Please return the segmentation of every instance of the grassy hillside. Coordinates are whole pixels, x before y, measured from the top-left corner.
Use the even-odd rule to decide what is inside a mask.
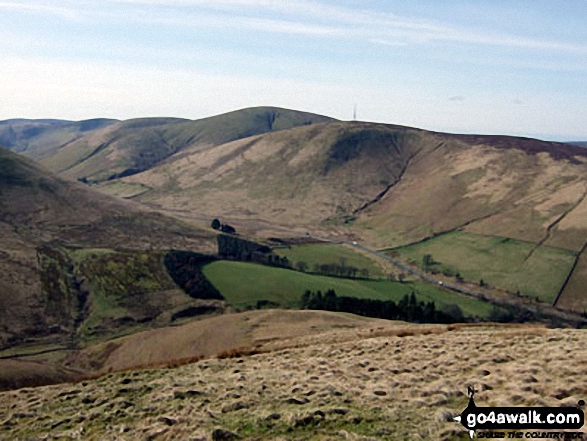
[[[198,150],[258,134],[331,120],[329,118],[308,113],[267,107],[245,109],[195,121],[172,118],[148,118],[122,121],[104,128],[97,128],[70,142],[61,144],[60,147],[41,157],[37,156],[46,167],[69,178],[84,179],[96,182],[131,175],[149,169],[170,156],[186,149]]]
[[[513,138],[506,141],[489,137],[462,137],[393,126],[353,122],[333,123],[304,127],[257,136],[172,158],[164,164],[116,183],[121,194],[125,192],[124,184],[142,187],[137,200],[156,204],[166,209],[200,213],[204,212],[244,219],[255,219],[282,225],[301,226],[310,229],[322,228],[344,234],[352,234],[378,247],[403,245],[452,229],[465,228],[475,233],[513,238],[577,251],[580,247],[579,238],[587,235],[587,226],[579,214],[587,207],[585,180],[587,169],[584,149],[539,141]]]
[[[106,184],[102,190],[116,194],[131,195],[133,199],[184,215],[206,213],[230,219],[247,227],[275,225],[298,232],[311,231],[317,236],[334,235],[360,241],[374,248],[397,247],[458,230],[483,236],[503,237],[540,246],[526,264],[528,277],[551,264],[546,249],[555,248],[577,253],[587,240],[587,150],[574,146],[515,137],[452,135],[394,126],[356,122],[333,122],[250,137],[203,150],[188,150],[147,171]],[[503,284],[509,289],[527,291],[548,301],[552,300],[563,280],[558,272],[545,288],[534,287],[531,280]]]
[[[220,261],[206,265],[203,269],[203,273],[231,304],[237,307],[255,306],[259,300],[267,300],[284,307],[299,308],[301,295],[307,290],[312,291],[334,289],[339,296],[344,296],[399,301],[404,296],[414,292],[421,301],[434,301],[439,310],[451,304],[458,304],[466,315],[487,317],[491,310],[491,305],[439,289],[420,282],[407,282],[403,283],[386,281],[353,280],[347,279],[312,275],[285,269],[273,268],[250,263],[240,262]]]
[[[75,324],[75,338],[78,345],[120,334],[141,330],[146,327],[159,326],[175,321],[175,317],[193,311],[192,317],[199,311],[211,313],[221,313],[225,310],[220,302],[200,302],[187,294],[176,285],[166,270],[164,259],[166,253],[159,251],[117,251],[109,249],[58,250],[67,253],[73,268],[68,275],[77,281],[82,281],[79,289],[71,291],[85,297],[82,305],[78,305],[78,316]],[[62,272],[67,273],[67,269],[61,268]]]
[[[331,244],[302,244],[293,246],[286,248],[278,248],[274,250],[276,254],[287,257],[294,267],[298,266],[299,262],[304,262],[307,266],[307,271],[311,272],[315,272],[316,265],[330,264],[334,264],[354,267],[360,269],[366,269],[370,278],[383,278],[385,275],[381,267],[376,264],[374,260],[361,254],[349,247],[343,245]]]
[[[51,153],[54,149],[64,145],[82,136],[86,133],[113,124],[117,120],[107,119],[94,119],[75,122],[71,121],[57,120],[35,120],[18,119],[10,120],[0,121],[0,145],[8,148],[18,153],[24,153],[36,159],[41,158],[46,155]]]
[[[550,257],[543,250],[553,248],[579,253],[587,239],[587,150],[577,146],[516,137],[442,134],[399,126],[354,122],[339,122],[315,115],[275,108],[252,108],[195,121],[160,118],[125,121],[88,131],[85,135],[43,157],[44,164],[68,177],[96,181],[103,192],[128,198],[189,218],[221,217],[242,226],[244,233],[275,227],[294,235],[309,231],[318,236],[333,235],[359,241],[375,248],[399,247],[457,230],[484,236],[500,237],[540,245],[524,266],[536,268],[521,271],[527,277],[549,265]],[[560,270],[545,288],[534,287],[532,280],[495,282],[509,289],[526,291],[550,301],[560,283]],[[570,277],[580,286],[587,283],[579,270]]]
[[[0,147],[0,258],[0,346],[20,343],[29,338],[40,338],[50,334],[60,341],[68,340],[77,319],[77,313],[72,315],[79,300],[70,288],[89,282],[82,278],[76,280],[69,269],[73,264],[71,257],[59,251],[59,247],[153,250],[165,250],[173,247],[206,251],[214,251],[214,236],[185,223],[144,209],[135,204],[109,197],[82,185],[57,178],[31,161]]]
[[[574,253],[567,250],[543,246],[536,249],[536,244],[500,237],[492,237],[462,232],[451,232],[418,244],[394,249],[400,255],[417,263],[420,267],[424,267],[423,260],[424,255],[431,255],[436,264],[429,267],[440,272],[448,270],[453,274],[458,273],[466,280],[477,281],[482,279],[485,283],[525,295],[539,298],[542,302],[552,303],[557,295],[572,267],[575,257]]]
[[[587,255],[584,250],[577,258],[573,271],[566,282],[560,296],[556,300],[556,306],[559,307],[584,313],[587,312],[587,296],[585,293],[585,280],[587,280]]]
[[[321,311],[264,310],[207,317],[172,326],[153,328],[89,345],[81,349],[72,350],[50,345],[21,347],[0,351],[0,391],[12,389],[79,380],[85,377],[100,375],[114,371],[142,368],[180,365],[207,357],[220,356],[244,348],[256,348],[261,351],[287,345],[292,338],[305,338],[334,329],[341,328],[361,330],[376,326],[392,327],[403,323]],[[18,358],[4,358],[18,353]]]
[[[367,203],[384,188],[399,179],[418,142],[418,133],[407,129],[360,123],[330,123],[297,128],[245,139],[179,157],[149,171],[121,180],[133,184],[140,184],[153,189],[138,196],[137,200],[159,204],[165,208],[197,212],[220,213],[233,217],[256,218],[283,225],[316,224],[334,216],[342,216]]]
[[[30,387],[42,386],[48,384],[63,383],[80,379],[84,376],[82,371],[44,362],[14,359],[0,359],[0,391]]]
[[[261,346],[268,341],[282,342],[297,337],[316,334],[335,327],[360,328],[382,324],[394,323],[346,314],[337,314],[324,311],[301,311],[265,310],[233,314],[227,314],[191,322],[177,326],[160,328],[138,333],[88,347],[68,357],[70,364],[80,369],[94,369],[102,373],[114,370],[122,370],[140,366],[154,366],[171,365],[195,359],[214,356],[247,347]]]

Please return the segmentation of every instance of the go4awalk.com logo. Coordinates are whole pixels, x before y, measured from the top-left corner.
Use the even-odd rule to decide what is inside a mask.
[[[520,438],[583,439],[583,433],[564,433],[563,430],[579,430],[584,424],[584,413],[581,408],[586,403],[582,400],[578,403],[578,407],[477,407],[474,400],[475,391],[472,387],[468,387],[469,402],[467,408],[458,416],[453,419],[461,423],[469,432],[472,439],[477,430],[491,432],[480,432],[478,438]],[[516,432],[516,430],[539,430],[535,432]],[[505,430],[515,431],[506,433]]]

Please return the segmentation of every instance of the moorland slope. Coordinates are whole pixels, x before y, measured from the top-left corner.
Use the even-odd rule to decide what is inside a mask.
[[[73,141],[83,136],[87,133],[107,126],[116,122],[116,120],[103,118],[73,122],[73,121],[44,119],[40,120],[16,119],[0,121],[0,145],[19,153],[23,153],[37,159],[52,153],[56,149]]]
[[[587,240],[587,151],[577,146],[513,137],[453,135],[395,126],[356,122],[331,122],[249,137],[203,150],[183,152],[142,173],[105,183],[102,190],[126,196],[166,211],[186,214],[204,213],[228,218],[236,222],[281,225],[298,234],[308,230],[316,235],[359,240],[373,247],[394,248],[432,239],[442,234],[461,231],[482,237],[493,237],[530,245],[524,255],[511,264],[524,272],[563,250],[563,267],[556,285],[544,297],[562,306],[580,310],[587,308],[587,301],[576,286],[586,283],[583,253]],[[526,284],[502,287],[524,292]]]
[[[73,270],[76,258],[82,260],[86,249],[99,249],[86,254],[94,260],[108,266],[108,259],[98,257],[111,250],[126,250],[122,253],[112,253],[120,265],[134,266],[137,283],[155,271],[144,272],[144,268],[163,266],[156,250],[167,250],[174,247],[193,248],[210,251],[214,249],[214,236],[187,224],[151,211],[134,203],[110,197],[81,184],[57,178],[30,160],[0,147],[0,345],[15,344],[25,339],[54,335],[66,340],[70,338],[74,328],[80,326],[87,308],[92,309],[92,298],[87,298],[82,293],[92,290],[85,277],[76,278]],[[150,281],[157,280],[152,289],[166,290],[177,287],[166,274],[159,277],[151,276]],[[119,278],[115,283],[124,285],[125,281]]]
[[[176,216],[199,220],[221,217],[236,223],[244,233],[293,236],[310,232],[315,236],[358,240],[374,248],[397,248],[402,256],[422,260],[408,246],[431,240],[430,247],[419,247],[424,255],[432,249],[441,256],[454,252],[435,239],[450,232],[458,244],[469,243],[466,253],[483,268],[442,261],[444,271],[487,279],[497,287],[581,312],[587,308],[587,298],[580,288],[586,284],[587,204],[587,150],[578,146],[517,137],[445,134],[398,126],[358,122],[342,122],[312,114],[282,109],[261,107],[241,110],[196,121],[167,118],[149,118],[117,122],[107,121],[56,147],[53,142],[41,147],[42,136],[28,153],[64,177],[84,180],[106,193],[132,199]],[[557,269],[548,283],[531,274],[544,273],[545,266]],[[62,129],[71,126],[63,122],[37,122]],[[511,274],[502,276],[500,269],[506,261]]]

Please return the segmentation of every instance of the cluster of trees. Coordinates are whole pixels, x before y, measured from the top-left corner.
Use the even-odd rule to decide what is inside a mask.
[[[228,224],[225,224],[221,223],[219,219],[216,218],[212,221],[211,226],[214,230],[218,230],[228,234],[235,234],[236,232],[235,228]]]
[[[422,259],[423,266],[425,270],[426,271],[430,271],[430,269],[435,265],[439,263],[435,261],[434,260],[431,254],[425,254]]]
[[[212,256],[185,251],[170,251],[165,256],[164,261],[167,271],[176,284],[180,286],[187,294],[194,298],[201,299],[217,299],[222,300],[224,299],[220,292],[213,286],[201,272],[201,267],[205,264],[215,260],[216,259]]]
[[[347,278],[355,278],[360,277],[365,279],[369,277],[369,270],[366,268],[359,268],[346,264],[346,258],[341,258],[339,263],[335,263],[315,264],[313,268],[313,273],[328,276]],[[309,271],[309,265],[303,261],[297,261],[295,267],[298,271],[305,272]]]
[[[349,278],[355,278],[359,277],[364,278],[369,278],[369,270],[365,268],[360,269],[356,267],[344,264],[344,261],[339,264],[335,263],[319,264],[314,265],[313,269],[315,273],[327,276],[331,276]],[[298,264],[298,270],[299,268],[299,262]]]
[[[292,269],[292,265],[290,261],[287,257],[273,254],[268,254],[265,261],[260,261],[260,263],[262,263],[266,264],[270,266],[285,268]]]
[[[313,292],[308,290],[302,295],[301,302],[302,309],[324,310],[338,312],[346,312],[369,317],[393,320],[403,320],[422,323],[451,323],[462,320],[462,311],[455,305],[458,311],[454,316],[445,312],[437,310],[434,302],[424,302],[418,301],[414,293],[405,296],[397,303],[390,300],[385,301],[372,299],[364,299],[351,297],[337,296],[334,290],[330,289],[323,295],[321,291]]]
[[[433,256],[430,254],[425,254],[422,259],[422,264],[424,271],[436,275],[440,272],[437,266],[440,265],[440,262],[434,260]],[[455,277],[456,281],[460,283],[465,282],[460,273],[448,268],[442,269],[442,274],[447,277]],[[485,285],[480,284],[481,287]]]
[[[221,234],[217,236],[218,252],[221,258],[224,258],[236,260],[247,261],[256,260],[256,257],[269,254],[271,251],[270,247],[256,243],[256,242],[246,240],[238,237]]]
[[[287,268],[292,268],[292,264],[287,257],[282,257],[271,253],[271,248],[265,245],[263,245],[234,236],[224,235],[217,235],[218,251],[221,258],[243,261],[255,262],[271,266]]]
[[[523,320],[523,314],[518,313],[517,316],[512,308],[507,308],[499,307],[494,305],[489,315],[488,320],[492,322],[507,323],[512,323],[518,320]]]

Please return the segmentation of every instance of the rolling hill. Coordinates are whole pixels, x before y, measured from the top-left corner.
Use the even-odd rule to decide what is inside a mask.
[[[237,218],[257,218],[281,224],[316,226],[325,222],[359,234],[378,246],[391,246],[414,242],[463,225],[479,232],[578,250],[582,244],[576,241],[575,230],[587,227],[578,225],[577,215],[583,206],[587,152],[577,147],[520,138],[471,137],[433,133],[411,128],[354,122],[333,122],[250,137],[203,150],[171,157],[166,162],[140,174],[105,184],[103,188],[114,192],[127,186],[140,185],[147,190],[135,199],[170,210],[181,208],[194,212],[216,213]]]
[[[149,118],[126,121],[92,120],[88,122],[12,120],[0,123],[0,137],[14,152],[0,148],[0,390],[77,380],[81,383],[42,389],[36,400],[29,400],[27,389],[1,394],[12,407],[0,428],[1,436],[24,437],[52,431],[61,436],[79,436],[97,438],[110,431],[140,436],[209,436],[221,429],[261,439],[279,434],[366,437],[387,438],[390,417],[396,432],[411,438],[453,439],[461,434],[446,418],[466,404],[460,389],[464,383],[476,384],[492,403],[536,405],[577,403],[577,390],[563,382],[579,378],[562,361],[568,351],[582,358],[580,331],[494,325],[413,325],[318,311],[261,310],[207,317],[260,303],[296,308],[304,290],[335,288],[338,294],[368,299],[399,299],[412,292],[442,308],[458,304],[467,317],[496,317],[486,296],[524,300],[525,311],[553,306],[581,313],[587,309],[587,150],[579,146],[514,137],[446,134],[393,125],[337,121],[321,116],[275,108],[253,108],[196,121],[168,118]],[[270,238],[278,253],[310,269],[320,263],[343,262],[365,269],[376,280],[329,277],[245,262],[194,260],[182,250],[212,252],[217,248],[212,230],[198,229],[193,222],[209,224],[213,216],[236,226],[239,234]],[[198,300],[179,287],[206,282],[213,296]],[[546,379],[553,370],[562,380],[539,390],[518,384]],[[434,274],[437,279],[420,280],[394,264],[394,259],[406,268]],[[389,259],[384,263],[363,245],[384,250]],[[174,267],[168,256],[187,256],[188,265]],[[437,416],[421,421],[420,407],[433,408]],[[178,277],[197,268],[197,275],[180,282]],[[411,420],[393,420],[393,414],[407,414]],[[193,364],[165,371],[156,368]],[[526,365],[538,353],[539,364]],[[481,294],[475,298],[467,297],[467,290]],[[237,388],[242,380],[250,393]],[[449,283],[464,290],[450,292]],[[139,372],[110,372],[150,368]]]
[[[577,141],[575,142],[569,142],[569,144],[570,144],[582,147],[587,147],[587,141]]]
[[[587,309],[587,297],[581,288],[587,283],[587,220],[587,150],[578,146],[518,137],[446,134],[400,126],[361,122],[343,122],[303,112],[263,107],[237,111],[196,121],[167,118],[151,118],[114,122],[87,131],[83,136],[59,146],[39,147],[27,153],[63,177],[81,180],[106,193],[133,200],[178,218],[207,220],[217,216],[230,221],[246,233],[269,236],[277,231],[285,237],[304,235],[360,241],[370,247],[396,250],[403,259],[419,259],[433,249],[441,271],[465,276],[471,283],[486,278],[494,287],[513,295],[529,297],[579,312]],[[557,269],[546,285],[541,282],[546,267]],[[451,233],[460,246],[438,237]],[[467,261],[450,254],[457,247]],[[502,273],[506,254],[508,276]],[[64,122],[44,122],[66,128]],[[419,246],[420,254],[410,252],[412,246]]]
[[[18,153],[24,153],[34,158],[40,158],[58,148],[82,136],[86,133],[113,124],[116,120],[102,118],[80,121],[53,120],[49,119],[39,120],[16,119],[0,121],[0,146],[6,147]]]
[[[117,326],[113,319],[125,317],[133,322],[132,308],[128,300],[111,305],[113,313],[103,313],[105,309],[97,297],[93,296],[95,280],[87,280],[97,265],[107,266],[113,263],[126,270],[127,277],[150,283],[150,289],[136,290],[141,300],[134,299],[136,318],[153,317],[179,303],[189,303],[192,299],[180,290],[166,274],[157,277],[156,268],[164,266],[158,253],[174,247],[212,251],[214,247],[214,236],[190,225],[148,210],[134,203],[110,197],[78,183],[66,181],[51,174],[32,161],[0,147],[0,346],[10,345],[47,337],[56,342],[69,344],[86,318],[94,317],[98,324],[115,333]],[[168,297],[172,305],[158,301],[150,293],[169,290]],[[131,283],[120,276],[115,280],[114,286],[130,287]],[[85,270],[78,273],[76,260],[86,262]],[[109,253],[106,258],[100,257],[104,252]],[[99,321],[94,312],[102,314]],[[97,262],[94,266],[88,266],[88,262]]]
[[[288,346],[291,339],[315,335],[339,328],[355,329],[359,330],[372,326],[385,326],[395,327],[399,323],[345,314],[319,311],[262,310],[208,317],[178,325],[145,330],[89,345],[80,349],[57,350],[25,354],[16,358],[3,355],[0,359],[0,391],[49,384],[74,381],[115,371],[152,367],[162,367],[178,365],[243,349],[262,351]]]
[[[248,137],[206,149],[187,150],[144,172],[104,183],[100,187],[103,191],[126,196],[166,211],[191,215],[202,213],[225,217],[237,222],[279,225],[297,233],[310,231],[317,235],[352,238],[379,248],[393,248],[431,239],[443,233],[462,231],[475,235],[515,240],[532,244],[518,264],[527,266],[542,256],[540,248],[566,250],[572,254],[562,270],[562,282],[545,295],[558,305],[580,311],[587,308],[587,300],[576,288],[584,283],[585,262],[582,254],[587,242],[587,222],[583,214],[587,207],[587,151],[576,146],[524,138],[442,134],[404,127],[358,122],[330,122]]]
[[[135,174],[153,167],[172,155],[188,150],[192,152],[202,150],[221,144],[254,135],[332,120],[323,116],[283,109],[267,107],[260,107],[240,110],[196,121],[174,118],[146,118],[115,122],[110,121],[73,139],[69,139],[58,146],[50,145],[31,153],[30,156],[39,161],[50,170],[69,178],[86,180],[92,182],[99,182]]]

